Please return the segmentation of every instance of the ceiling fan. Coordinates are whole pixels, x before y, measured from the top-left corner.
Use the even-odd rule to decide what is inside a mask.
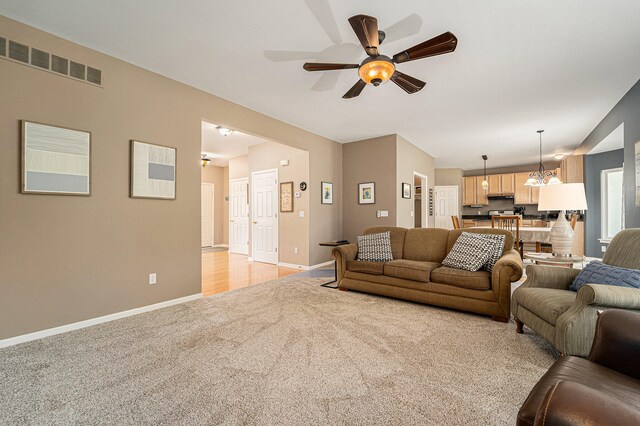
[[[349,18],[349,22],[368,56],[361,64],[311,63],[305,63],[303,67],[306,71],[323,71],[349,69],[357,69],[360,79],[342,98],[347,99],[357,97],[368,83],[378,87],[383,82],[390,79],[409,94],[418,92],[425,86],[425,82],[400,72],[396,69],[395,64],[401,63],[452,52],[457,48],[457,38],[451,32],[447,32],[396,54],[391,58],[380,54],[378,49],[385,37],[385,32],[378,30],[377,18],[365,15],[357,15]]]

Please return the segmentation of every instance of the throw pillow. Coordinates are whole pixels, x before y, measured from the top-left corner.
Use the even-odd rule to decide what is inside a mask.
[[[486,238],[481,234],[462,232],[453,246],[451,250],[442,263],[445,266],[474,272],[479,270],[489,259],[497,244],[496,240]]]
[[[361,261],[384,262],[393,260],[390,237],[390,232],[385,232],[381,233],[371,234],[357,237],[358,252],[357,259]]]
[[[640,288],[640,270],[617,267],[606,264],[599,261],[592,261],[578,274],[569,289],[577,292],[583,286],[587,284],[601,284],[625,287],[630,288]]]
[[[499,260],[502,255],[504,249],[505,241],[505,235],[491,234],[479,234],[490,240],[496,241],[496,244],[494,248],[491,252],[488,261],[482,266],[482,270],[485,270],[491,272],[495,263]]]

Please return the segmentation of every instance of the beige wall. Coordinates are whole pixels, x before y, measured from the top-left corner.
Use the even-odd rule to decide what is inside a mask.
[[[458,168],[444,168],[440,169],[435,169],[435,186],[458,186],[458,210],[460,216],[462,214],[463,204],[463,170]]]
[[[228,168],[219,167],[211,165],[202,168],[201,175],[201,182],[206,183],[210,183],[214,185],[214,244],[228,244],[228,205],[225,201],[225,195],[228,195]],[[226,228],[227,232],[225,233]]]
[[[200,168],[201,125],[202,119],[308,151],[310,167],[309,192],[310,262],[329,259],[328,252],[317,246],[317,242],[342,236],[341,217],[342,147],[335,142],[116,59],[0,16],[2,36],[101,69],[104,85],[100,88],[6,60],[0,60],[0,139],[3,145],[0,161],[0,190],[3,200],[0,206],[0,292],[0,339],[79,321],[198,293],[201,287],[200,220]],[[19,123],[21,119],[92,131],[92,193],[89,198],[19,194]],[[177,147],[177,199],[173,201],[129,199],[129,142],[131,138]],[[320,205],[320,180],[333,181],[338,189],[334,205],[329,210]],[[158,273],[158,284],[148,285],[148,273]]]
[[[396,186],[395,191],[397,195],[396,198],[397,217],[396,224],[401,227],[412,228],[415,226],[414,210],[415,204],[413,199],[406,199],[402,198],[401,193],[402,183],[414,184],[414,171],[427,177],[427,184],[428,188],[433,188],[435,180],[434,158],[400,136],[397,136],[396,155]],[[428,227],[433,227],[435,223],[435,216],[429,216],[428,207],[428,190],[424,187],[422,190],[423,197],[427,197],[427,221]]]
[[[352,241],[356,241],[356,236],[361,235],[364,229],[374,226],[396,226],[396,196],[400,190],[396,191],[396,134],[345,144],[343,144],[343,178],[344,184],[343,205],[343,238]],[[358,183],[375,182],[375,204],[358,205]],[[389,210],[389,217],[376,218],[376,210]]]
[[[229,159],[229,180],[241,179],[242,178],[247,178],[250,176],[249,169],[249,164],[248,155],[244,155]]]
[[[294,212],[279,212],[279,245],[278,250],[280,263],[309,266],[309,245],[310,225],[308,212],[310,198],[308,190],[303,192],[298,189],[301,181],[309,182],[309,152],[276,143],[265,143],[249,147],[248,157],[249,173],[272,169],[278,169],[278,183],[294,181],[294,192],[300,192],[301,198],[294,198]],[[289,166],[280,166],[280,160],[289,160]],[[304,217],[299,216],[300,211],[304,212]],[[294,253],[297,246],[298,253]],[[250,195],[251,193],[251,180],[250,182]]]

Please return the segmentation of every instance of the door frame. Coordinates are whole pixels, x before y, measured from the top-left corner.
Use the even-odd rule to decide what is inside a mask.
[[[247,177],[232,179],[229,180],[229,196],[230,198],[228,216],[228,220],[227,227],[228,225],[229,247],[229,253],[233,253],[242,255],[246,255],[243,253],[238,253],[231,250],[231,232],[232,224],[231,226],[232,211],[231,188],[233,183],[242,181],[246,181],[247,185],[247,208],[249,212],[251,208],[250,195],[250,179],[248,175]],[[247,219],[248,219],[248,229],[247,231],[248,245],[251,246],[251,221],[252,212],[250,215]],[[248,246],[247,248],[247,256],[250,254]]]
[[[200,246],[203,247],[215,247],[215,184],[206,182],[201,182],[201,190],[203,186],[210,186],[212,193],[211,201],[212,207],[212,214],[211,221],[212,219],[211,228],[212,226],[211,233],[212,237],[210,246]],[[202,205],[201,207],[201,217],[202,215]],[[202,238],[202,228],[201,230],[201,240]],[[201,218],[201,227],[202,225],[202,216]],[[201,243],[202,245],[202,240]]]
[[[416,171],[413,171],[414,181],[416,176],[421,179],[421,228],[429,228],[428,215],[428,205],[429,189],[428,176]],[[415,193],[415,184],[414,186],[414,195]],[[414,214],[415,216],[415,209]]]
[[[434,202],[435,202],[437,206],[437,200],[438,188],[451,188],[455,189],[455,197],[457,205],[457,211],[458,211],[457,215],[459,219],[461,219],[460,192],[460,187],[457,185],[436,185],[438,186],[434,186],[435,198]],[[434,221],[436,216],[438,215],[434,214]]]
[[[255,260],[254,251],[255,253],[255,246],[253,243],[253,228],[255,220],[253,204],[253,185],[254,175],[264,173],[275,172],[276,178],[276,201],[274,205],[276,209],[277,242],[276,249],[277,259],[275,265],[279,265],[279,258],[280,254],[279,247],[280,228],[279,223],[280,218],[279,211],[279,168],[273,168],[271,169],[265,169],[251,172],[249,184],[250,189],[249,190],[250,195],[249,202],[249,206],[251,214],[250,227],[250,251],[251,255],[250,260]]]

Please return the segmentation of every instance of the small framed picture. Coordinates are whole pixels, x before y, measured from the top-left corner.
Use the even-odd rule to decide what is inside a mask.
[[[411,197],[411,184],[407,183],[402,183],[402,198],[406,199],[410,199]]]
[[[176,148],[159,145],[135,140],[130,140],[130,198],[136,198],[176,200],[176,166],[177,152]]]
[[[333,204],[333,183],[329,182],[321,182],[321,186],[322,196],[321,203],[324,204]]]
[[[367,183],[362,183],[358,184],[358,204],[375,204],[375,182],[369,182]]]
[[[281,182],[280,185],[280,212],[294,212],[293,187],[293,182]]]
[[[89,132],[48,125],[29,121],[22,121],[22,134],[21,149],[22,153],[21,172],[21,192],[25,194],[74,195],[90,196],[91,136]]]

